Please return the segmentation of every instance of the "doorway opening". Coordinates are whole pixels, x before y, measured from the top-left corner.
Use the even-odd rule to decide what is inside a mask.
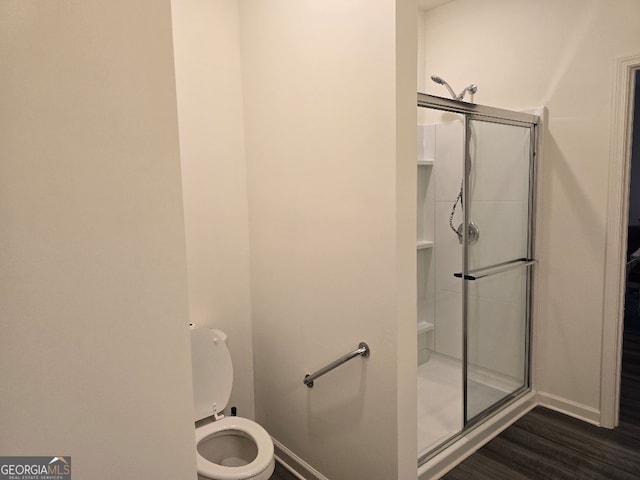
[[[634,142],[634,123],[636,130],[640,128],[640,107],[635,106],[640,97],[640,91],[636,94],[640,64],[640,53],[630,56],[617,58],[613,88],[611,152],[609,167],[609,189],[606,238],[604,295],[600,389],[600,427],[615,428],[619,423],[621,391],[624,321],[625,306],[628,310],[633,308],[633,297],[627,298],[628,291],[626,287],[627,273],[638,262],[632,261],[632,255],[636,256],[637,248],[634,249],[634,239],[629,237],[629,227],[635,224],[640,215],[630,204],[634,201],[631,182],[632,144],[640,150],[640,139]],[[640,186],[640,168],[635,168],[634,174]],[[637,112],[638,121],[634,122],[634,117]]]
[[[632,137],[630,163],[629,197],[628,220],[627,250],[626,283],[624,317],[624,333],[632,331],[640,334],[640,118],[640,71],[635,71]]]
[[[622,364],[620,374],[619,415],[618,422],[624,421],[636,408],[628,408],[628,404],[640,395],[640,390],[637,386],[638,357],[640,353],[640,70],[636,70],[633,91],[631,141],[630,154],[627,246],[627,259],[625,275],[625,293],[621,358]]]

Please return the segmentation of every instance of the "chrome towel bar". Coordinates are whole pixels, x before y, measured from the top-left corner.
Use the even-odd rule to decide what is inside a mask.
[[[370,349],[365,342],[360,342],[357,349],[349,353],[314,373],[305,375],[303,382],[307,387],[312,388],[314,384],[314,380],[345,363],[356,356],[361,356],[365,358],[370,357]]]
[[[464,275],[464,279],[469,280],[476,280],[515,269],[529,266],[537,264],[538,260],[524,258],[523,258],[501,263],[491,266],[468,271],[468,275]],[[456,278],[463,278],[463,273],[453,273]]]

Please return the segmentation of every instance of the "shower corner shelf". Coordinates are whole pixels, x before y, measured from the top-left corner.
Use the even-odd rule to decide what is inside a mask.
[[[418,334],[419,334],[431,331],[434,329],[434,325],[430,323],[425,321],[422,321],[417,323],[417,330]]]
[[[434,164],[434,160],[432,159],[421,159],[417,160],[417,165],[420,166],[433,166]]]
[[[418,250],[420,250],[433,248],[434,243],[432,242],[434,241],[418,241],[416,244],[417,251]]]

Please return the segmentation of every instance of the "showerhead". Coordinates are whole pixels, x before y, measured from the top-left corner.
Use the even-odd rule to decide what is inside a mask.
[[[431,80],[446,87],[450,94],[453,99],[458,99],[457,95],[455,93],[448,83],[441,78],[441,77],[435,75],[431,75]]]
[[[430,78],[434,82],[445,86],[454,100],[462,100],[467,92],[474,95],[477,91],[477,84],[472,84],[465,88],[460,94],[456,95],[455,93],[448,83],[440,77],[436,75],[432,75]]]

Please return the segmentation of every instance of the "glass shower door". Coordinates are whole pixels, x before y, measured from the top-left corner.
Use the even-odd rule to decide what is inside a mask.
[[[527,125],[468,115],[466,123],[466,147],[464,193],[464,222],[468,227],[463,238],[463,312],[464,322],[463,349],[465,425],[479,420],[502,403],[528,387],[528,357],[530,269],[532,263],[532,234],[531,230],[533,173],[532,156],[534,129]]]
[[[536,133],[540,123],[540,116],[418,93],[417,237],[418,439],[418,464],[422,465],[455,443],[490,416],[525,395],[530,390],[530,342],[532,267],[534,263],[533,238]]]

